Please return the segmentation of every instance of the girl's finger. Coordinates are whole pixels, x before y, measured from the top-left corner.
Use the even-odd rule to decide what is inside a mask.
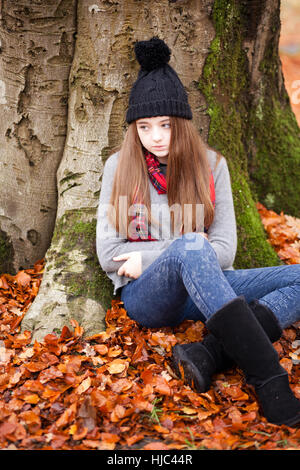
[[[124,270],[119,269],[121,270],[118,271],[118,275],[128,277],[130,277],[128,273]]]

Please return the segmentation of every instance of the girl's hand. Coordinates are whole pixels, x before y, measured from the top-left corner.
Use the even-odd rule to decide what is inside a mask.
[[[141,252],[136,251],[136,252],[125,253],[121,255],[112,258],[115,261],[127,260],[121,266],[118,271],[118,275],[122,276],[122,275],[136,279],[141,275],[142,269],[142,263]]]

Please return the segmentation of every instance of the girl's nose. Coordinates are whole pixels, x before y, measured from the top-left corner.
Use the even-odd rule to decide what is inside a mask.
[[[153,131],[152,137],[155,142],[157,142],[161,140],[161,132],[157,129],[154,128]]]

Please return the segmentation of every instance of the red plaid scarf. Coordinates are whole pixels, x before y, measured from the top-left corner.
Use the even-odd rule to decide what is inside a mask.
[[[148,152],[145,155],[145,159],[147,164],[149,177],[153,185],[159,194],[163,194],[167,192],[166,178],[165,176],[159,167],[160,163],[156,156]],[[137,238],[132,238],[128,237],[128,241],[157,241],[157,239],[152,238],[147,225],[145,222],[145,217],[140,207],[141,203],[140,205],[135,194],[134,211],[136,215],[132,217],[131,226],[134,225],[135,231]],[[210,178],[210,194],[213,207],[215,207],[215,188],[213,176],[211,171]]]

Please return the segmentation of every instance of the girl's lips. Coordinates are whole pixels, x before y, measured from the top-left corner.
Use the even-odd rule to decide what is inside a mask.
[[[163,146],[154,146],[153,149],[158,150],[163,150],[166,148]]]

